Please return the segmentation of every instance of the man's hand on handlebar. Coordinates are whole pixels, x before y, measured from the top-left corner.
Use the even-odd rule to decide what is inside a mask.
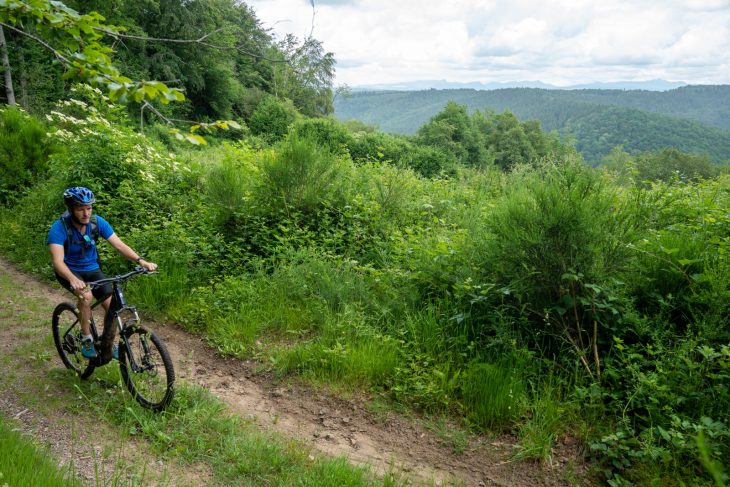
[[[158,266],[156,263],[146,261],[146,260],[143,259],[139,261],[139,266],[146,270],[148,272],[152,272],[156,270]]]

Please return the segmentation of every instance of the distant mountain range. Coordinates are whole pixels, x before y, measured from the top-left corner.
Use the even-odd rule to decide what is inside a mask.
[[[654,80],[636,81],[601,82],[566,86],[562,87],[537,81],[493,82],[471,82],[461,83],[442,80],[426,80],[384,84],[361,85],[350,87],[354,91],[380,91],[384,90],[403,91],[415,91],[433,89],[464,89],[489,90],[511,88],[533,88],[566,90],[581,89],[645,90],[650,91],[666,91],[688,85],[683,82],[674,82],[658,79]]]
[[[432,89],[417,91],[354,91],[350,97],[336,99],[335,114],[338,119],[356,119],[376,126],[382,131],[407,135],[413,134],[450,101],[464,105],[470,110],[512,111],[521,120],[535,119],[540,121],[543,128],[574,139],[577,148],[589,162],[596,163],[614,147],[621,144],[630,154],[672,146],[687,152],[707,155],[717,163],[730,162],[730,85],[690,85],[663,91],[611,89],[545,89],[539,88],[463,89]]]

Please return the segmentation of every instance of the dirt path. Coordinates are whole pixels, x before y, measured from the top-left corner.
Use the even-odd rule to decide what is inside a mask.
[[[569,485],[564,479],[573,476],[573,459],[570,453],[556,453],[553,466],[542,466],[532,462],[512,462],[510,458],[515,440],[509,437],[492,438],[471,437],[461,453],[456,454],[443,438],[424,426],[424,422],[390,413],[377,414],[369,410],[365,397],[345,400],[301,384],[296,381],[277,382],[266,374],[257,373],[255,363],[221,357],[198,337],[190,334],[173,324],[156,323],[151,326],[165,342],[175,362],[176,371],[180,379],[205,387],[227,404],[233,412],[253,421],[259,426],[305,442],[324,454],[347,457],[353,464],[367,465],[381,473],[393,470],[401,472],[417,484],[484,486],[540,486]],[[68,299],[68,295],[19,272],[5,260],[0,259],[0,278],[12,279],[22,291],[22,299],[35,301],[48,315],[58,302]],[[29,431],[53,449],[54,453],[72,451],[63,441],[72,437],[68,432],[53,437],[48,433],[60,431],[51,423],[63,423],[62,417],[43,420],[50,425],[32,427],[29,420]],[[201,482],[206,476],[205,469],[194,467],[179,468],[175,465],[171,479],[172,486]],[[10,417],[18,415],[21,409],[11,391],[1,391],[0,396],[0,412]],[[0,343],[7,347],[15,341],[10,337],[21,325],[0,318]],[[62,367],[52,345],[48,369]],[[0,296],[0,307],[13,304],[7,296]],[[33,417],[33,411],[26,411],[18,417]],[[102,444],[91,446],[97,450],[104,448]],[[144,449],[143,443],[131,449]]]

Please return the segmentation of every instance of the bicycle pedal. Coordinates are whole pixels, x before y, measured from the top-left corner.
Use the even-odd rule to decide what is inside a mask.
[[[77,340],[71,335],[65,335],[63,342],[63,349],[67,352],[73,354],[77,352],[78,348],[76,342]]]

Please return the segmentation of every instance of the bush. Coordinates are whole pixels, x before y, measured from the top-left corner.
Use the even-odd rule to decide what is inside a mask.
[[[456,171],[456,160],[453,154],[432,147],[414,146],[410,152],[401,160],[406,166],[411,168],[424,177],[449,176],[454,176]]]
[[[26,114],[18,108],[8,107],[0,109],[0,172],[3,176],[0,180],[0,205],[7,205],[18,197],[21,192],[44,178],[47,170],[49,156],[57,150],[53,141],[46,136],[47,127],[37,119]]]
[[[522,330],[533,349],[539,347],[550,356],[559,352],[566,341],[591,374],[598,373],[597,353],[611,344],[603,334],[617,332],[621,307],[614,296],[615,279],[628,262],[627,242],[631,241],[632,235],[624,224],[625,217],[617,195],[594,170],[579,163],[567,163],[563,165],[548,165],[539,170],[513,176],[512,185],[487,219],[488,234],[479,251],[483,256],[485,282],[496,282],[500,291],[493,296],[509,295],[519,316],[526,312],[530,318],[527,328]]]
[[[406,138],[375,131],[377,132],[360,132],[354,135],[349,143],[348,148],[353,161],[358,163],[386,161],[397,164],[401,159],[411,148],[412,144],[405,139]]]
[[[662,332],[679,333],[690,332],[714,343],[725,343],[730,337],[730,330],[726,318],[730,308],[727,297],[730,292],[730,265],[727,258],[730,247],[726,237],[730,231],[730,215],[726,212],[730,201],[730,194],[721,189],[728,183],[727,176],[694,184],[655,184],[653,188],[643,192],[654,193],[656,218],[652,222],[653,230],[645,234],[644,238],[633,247],[636,254],[636,262],[623,277],[639,311],[654,318],[657,323],[663,323]]]
[[[336,156],[307,139],[300,138],[294,134],[277,146],[276,152],[266,152],[261,161],[262,180],[261,185],[257,190],[256,201],[267,202],[259,208],[269,215],[282,213],[287,215],[302,214],[312,218],[319,210],[329,207],[339,207],[344,206],[348,180],[351,167],[346,159]]]
[[[607,366],[606,381],[600,386],[578,389],[579,397],[586,406],[597,409],[602,416],[607,414],[617,422],[611,431],[591,443],[591,448],[603,456],[607,477],[613,478],[620,473],[642,483],[648,482],[642,476],[658,479],[694,478],[706,475],[696,460],[699,456],[696,439],[699,433],[706,439],[707,454],[714,462],[730,458],[730,398],[730,349],[727,345],[717,348],[708,347],[693,340],[681,340],[676,344],[656,342],[649,346],[631,346],[616,340],[616,354]]]
[[[301,139],[308,139],[314,142],[319,146],[334,154],[340,154],[344,153],[351,140],[351,136],[344,126],[334,119],[314,118],[308,118],[299,121],[293,125],[292,132],[295,136]]]
[[[270,96],[259,103],[248,121],[248,125],[253,135],[262,137],[269,143],[273,143],[283,139],[288,132],[290,125],[294,123],[298,116],[296,109],[290,101],[283,101]]]
[[[637,180],[642,181],[670,181],[676,178],[683,180],[694,180],[712,177],[717,174],[717,169],[710,160],[709,156],[702,156],[685,153],[677,149],[668,148],[657,151],[638,155],[635,159],[635,165],[637,172]]]

